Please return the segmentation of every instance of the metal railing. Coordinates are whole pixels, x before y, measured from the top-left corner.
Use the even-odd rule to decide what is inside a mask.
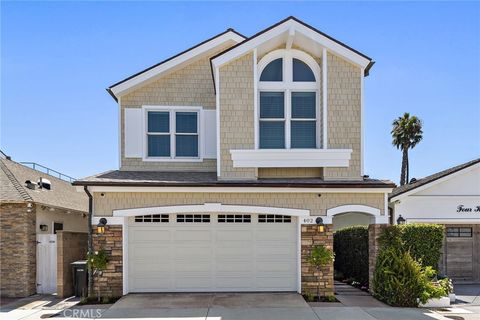
[[[37,171],[45,173],[49,175],[54,176],[60,179],[68,182],[72,182],[76,180],[76,179],[72,177],[59,172],[34,162],[20,162],[21,164],[31,168]]]

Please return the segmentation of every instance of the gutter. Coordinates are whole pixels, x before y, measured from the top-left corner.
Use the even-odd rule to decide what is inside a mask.
[[[89,200],[88,211],[88,254],[92,254],[93,252],[92,226],[93,204],[93,198],[92,194],[88,191],[88,186],[84,186],[84,190],[87,195]],[[94,296],[93,295],[93,274],[92,270],[89,266],[88,269],[88,297]]]

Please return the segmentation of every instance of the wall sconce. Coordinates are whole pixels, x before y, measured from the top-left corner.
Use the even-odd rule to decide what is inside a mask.
[[[99,234],[103,234],[105,231],[105,227],[107,223],[107,219],[106,218],[102,218],[99,221],[98,225],[97,223],[97,233]]]
[[[40,224],[39,228],[41,229],[39,230],[46,232],[44,231],[48,231],[48,225],[42,224]]]
[[[318,227],[317,231],[323,233],[325,230],[323,220],[321,217],[317,217],[316,220],[315,220]]]
[[[405,224],[406,221],[405,218],[402,217],[402,215],[398,215],[400,216],[397,218],[397,224],[401,225]]]

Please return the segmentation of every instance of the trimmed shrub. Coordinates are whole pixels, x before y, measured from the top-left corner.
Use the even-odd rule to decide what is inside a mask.
[[[379,299],[393,306],[410,307],[416,307],[420,302],[424,303],[431,298],[439,298],[448,294],[448,280],[435,281],[436,271],[443,241],[443,226],[420,224],[398,226],[390,226],[384,229],[379,239],[380,245],[380,251],[376,262],[373,285],[374,295]]]
[[[353,279],[363,285],[368,285],[368,263],[369,259],[368,244],[368,227],[364,226],[353,226],[338,230],[334,234],[334,245],[335,259],[334,263],[335,271],[342,274],[344,279]]]
[[[437,270],[444,238],[444,225],[428,224],[407,224],[400,226],[401,230],[403,243],[414,259],[420,262],[425,267],[430,266]]]
[[[438,285],[432,280],[435,275],[435,271],[430,267],[424,267],[412,257],[408,251],[402,252],[397,249],[392,247],[381,250],[377,259],[374,280],[374,293],[377,298],[392,306],[405,307],[417,307],[420,302],[424,303],[431,298],[439,298],[447,295],[446,291],[442,285]]]

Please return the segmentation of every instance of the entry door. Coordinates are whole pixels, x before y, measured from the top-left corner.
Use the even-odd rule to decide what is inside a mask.
[[[57,237],[55,234],[37,234],[37,251],[36,255],[37,273],[37,293],[47,294],[56,293],[57,289],[57,245],[56,241]]]
[[[128,280],[130,292],[195,292],[230,291],[297,291],[297,222],[295,217],[246,214],[212,214],[180,215],[169,215],[147,216],[131,218],[128,227]]]

